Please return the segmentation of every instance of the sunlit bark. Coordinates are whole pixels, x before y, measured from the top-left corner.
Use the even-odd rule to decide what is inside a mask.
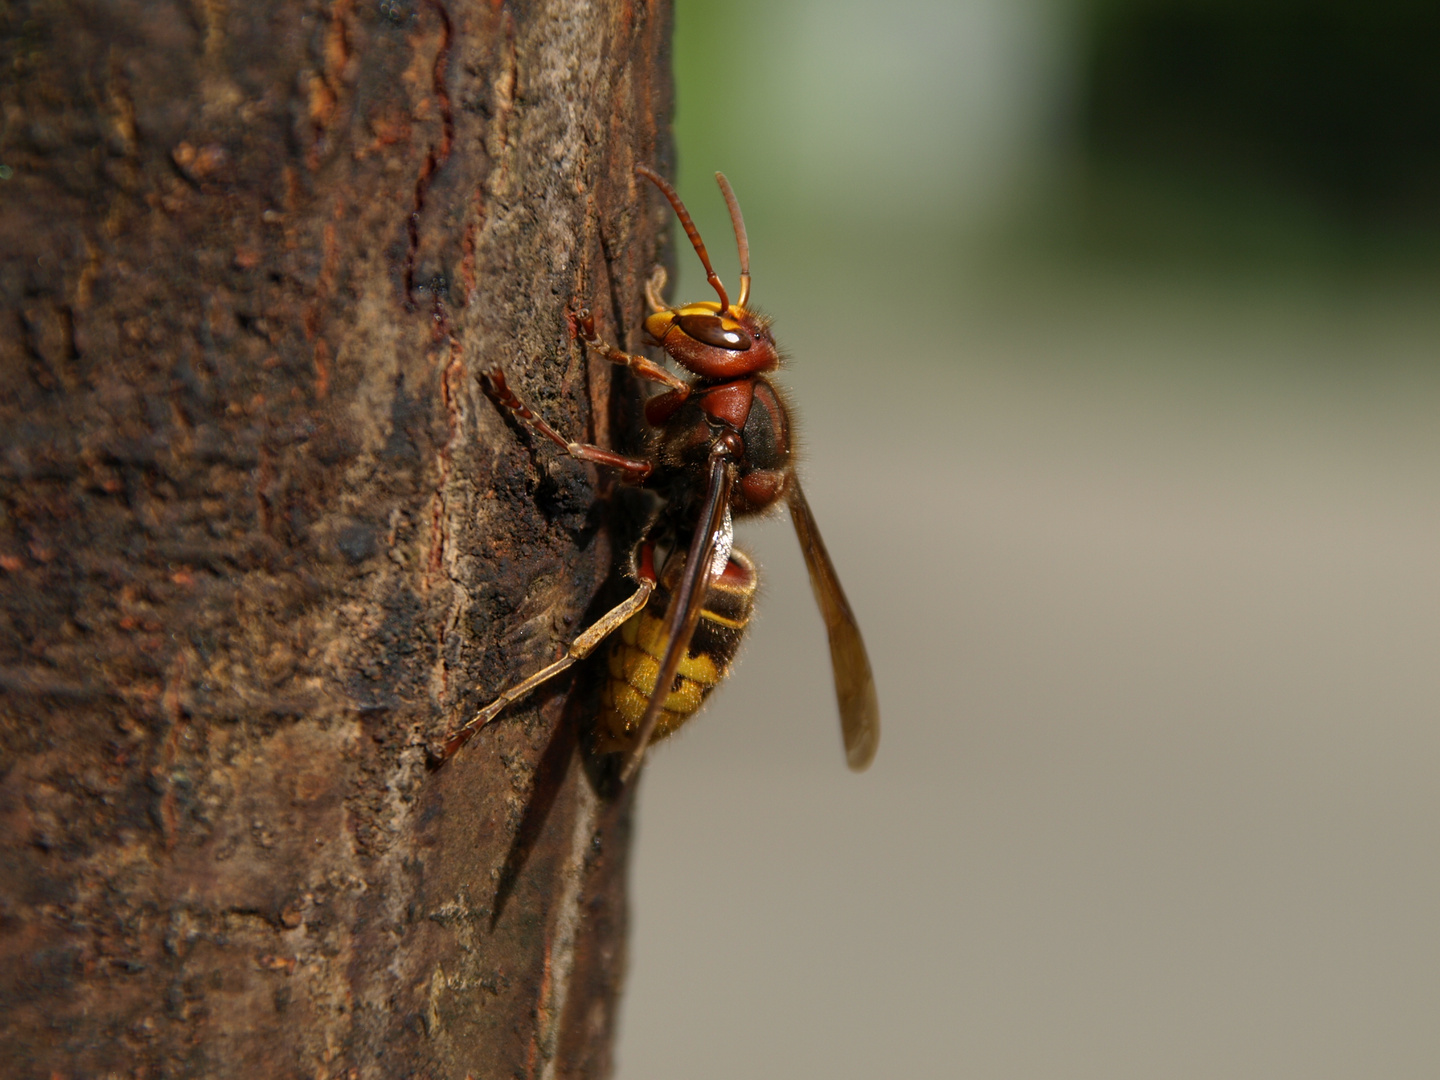
[[[553,656],[593,602],[616,557],[594,472],[542,449],[484,396],[477,375],[496,362],[557,427],[602,444],[622,444],[634,385],[571,340],[566,307],[593,306],[611,338],[637,345],[643,280],[657,257],[665,207],[636,195],[634,162],[669,164],[668,5],[615,2],[93,3],[37,0],[0,9],[0,249],[0,516],[0,1048],[8,1076],[476,1077],[606,1074],[623,954],[629,805],[595,793],[558,691],[515,711],[438,769],[433,748],[503,683]]]

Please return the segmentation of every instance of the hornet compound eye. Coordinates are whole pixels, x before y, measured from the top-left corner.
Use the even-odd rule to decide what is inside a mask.
[[[703,344],[733,351],[746,351],[752,346],[751,338],[740,328],[727,328],[720,316],[704,314],[684,314],[676,317],[674,321],[684,333]]]

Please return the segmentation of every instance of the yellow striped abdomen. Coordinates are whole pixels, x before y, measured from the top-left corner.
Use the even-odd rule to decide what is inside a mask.
[[[601,695],[601,714],[597,732],[599,751],[608,752],[627,748],[642,719],[652,694],[667,642],[665,620],[670,597],[684,569],[684,552],[671,555],[645,608],[624,623],[608,648],[608,672]],[[724,573],[710,586],[695,633],[678,668],[677,681],[665,701],[653,738],[664,738],[683,724],[727,674],[750,616],[757,583],[753,564],[742,552],[734,551]]]

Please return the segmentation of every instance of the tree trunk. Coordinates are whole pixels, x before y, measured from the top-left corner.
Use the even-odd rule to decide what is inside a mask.
[[[484,394],[477,375],[502,364],[514,389],[568,437],[624,446],[637,392],[628,375],[586,352],[567,329],[567,307],[594,308],[604,337],[637,347],[644,278],[658,257],[667,208],[632,179],[635,162],[669,164],[668,5],[661,0],[340,0],[257,4],[34,0],[1,8],[0,417],[0,708],[0,1052],[12,1077],[486,1077],[607,1075],[623,952],[630,797],[599,784],[574,720],[586,707],[569,682],[511,711],[441,766],[433,748],[508,682],[553,658],[581,624],[622,552],[595,475],[515,423]]]

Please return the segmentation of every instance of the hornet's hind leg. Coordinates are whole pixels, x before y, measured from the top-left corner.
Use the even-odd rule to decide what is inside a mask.
[[[655,587],[653,571],[647,575],[642,568],[637,590],[632,596],[606,613],[574,640],[564,656],[502,693],[467,723],[449,734],[440,759],[445,760],[454,755],[477,730],[492,720],[507,707],[588,655],[608,636],[644,607]]]

